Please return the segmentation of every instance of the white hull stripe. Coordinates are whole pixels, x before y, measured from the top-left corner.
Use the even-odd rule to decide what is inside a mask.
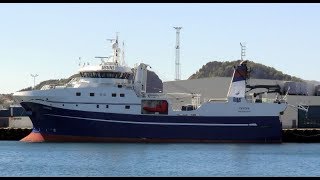
[[[177,125],[194,126],[244,126],[242,127],[252,126],[256,127],[257,125],[256,123],[244,124],[217,124],[199,123],[172,123],[150,122],[145,122],[127,121],[109,120],[100,119],[88,118],[79,117],[67,116],[58,115],[50,114],[45,114],[43,115],[50,116],[61,117],[65,118],[80,119],[92,121],[98,121],[115,123],[119,123],[134,124],[141,124],[158,125]]]
[[[142,105],[138,103],[115,103],[109,102],[111,103],[99,102],[90,103],[92,102],[68,102],[56,101],[52,101],[40,99],[31,99],[30,101],[34,100],[35,101],[40,101],[52,103],[70,104],[97,104],[112,105]]]

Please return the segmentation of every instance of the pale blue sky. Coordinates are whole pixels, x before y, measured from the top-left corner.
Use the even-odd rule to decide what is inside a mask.
[[[115,32],[119,32],[120,41],[124,40],[126,45],[126,63],[131,66],[139,62],[144,62],[150,65],[163,81],[173,80],[175,74],[174,70],[175,50],[175,31],[172,26],[182,26],[181,35],[181,78],[186,79],[209,61],[228,61],[240,59],[240,42],[245,42],[247,46],[246,58],[275,68],[285,73],[309,80],[320,80],[320,4],[201,4],[152,4],[90,4],[83,3],[79,4],[0,4],[0,60],[1,64],[0,79],[0,93],[11,93],[34,84],[30,73],[36,73],[40,75],[35,79],[37,83],[49,79],[67,78],[78,70],[79,56],[82,60],[92,63],[100,63],[94,56],[105,56],[110,54],[110,43],[105,39],[115,37]]]

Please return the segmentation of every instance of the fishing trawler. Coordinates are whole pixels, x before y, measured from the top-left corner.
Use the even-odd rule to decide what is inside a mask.
[[[191,142],[251,142],[278,143],[282,142],[280,115],[287,107],[286,100],[278,98],[267,101],[256,101],[254,97],[249,97],[246,93],[247,81],[250,73],[247,66],[247,61],[243,61],[235,67],[226,100],[211,99],[200,103],[200,95],[195,94],[191,97],[193,103],[184,105],[179,109],[174,109],[171,101],[167,94],[162,92],[150,93],[146,91],[147,73],[149,65],[142,63],[132,69],[121,62],[120,56],[121,52],[117,37],[112,42],[113,55],[106,59],[101,59],[101,64],[84,66],[79,69],[79,77],[72,80],[64,86],[46,85],[39,90],[23,91],[14,93],[14,99],[25,109],[33,124],[33,131],[20,141],[35,142],[51,141],[70,142]]]

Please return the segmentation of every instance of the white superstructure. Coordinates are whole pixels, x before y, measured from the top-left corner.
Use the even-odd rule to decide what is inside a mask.
[[[64,86],[46,85],[39,90],[16,92],[14,95],[16,101],[20,102],[31,102],[41,104],[48,108],[53,107],[80,111],[101,112],[128,114],[159,114],[156,112],[146,112],[144,106],[155,106],[164,101],[168,101],[168,109],[164,115],[182,116],[279,116],[279,113],[284,111],[287,105],[279,99],[275,99],[269,102],[256,103],[254,98],[249,98],[245,95],[246,79],[242,79],[231,82],[227,99],[221,100],[217,100],[211,99],[204,102],[199,102],[199,95],[190,96],[194,102],[191,109],[183,108],[176,109],[172,107],[171,102],[172,95],[160,93],[146,93],[147,65],[142,63],[134,69],[124,65],[121,62],[120,54],[121,50],[118,46],[118,36],[113,42],[113,55],[106,60],[101,60],[100,65],[89,65],[79,68],[79,75],[81,76],[72,80]],[[248,73],[244,70],[243,73]]]

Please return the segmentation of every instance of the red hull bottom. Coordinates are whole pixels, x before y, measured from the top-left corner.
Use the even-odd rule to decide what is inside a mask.
[[[20,141],[25,142],[142,142],[163,143],[266,143],[266,142],[262,140],[240,141],[242,140],[210,140],[182,139],[156,139],[134,138],[107,138],[97,137],[75,136],[53,135],[44,134],[35,132],[31,132],[29,135],[20,140]],[[280,140],[276,141],[268,141],[267,143],[283,143],[281,142],[283,141]]]

